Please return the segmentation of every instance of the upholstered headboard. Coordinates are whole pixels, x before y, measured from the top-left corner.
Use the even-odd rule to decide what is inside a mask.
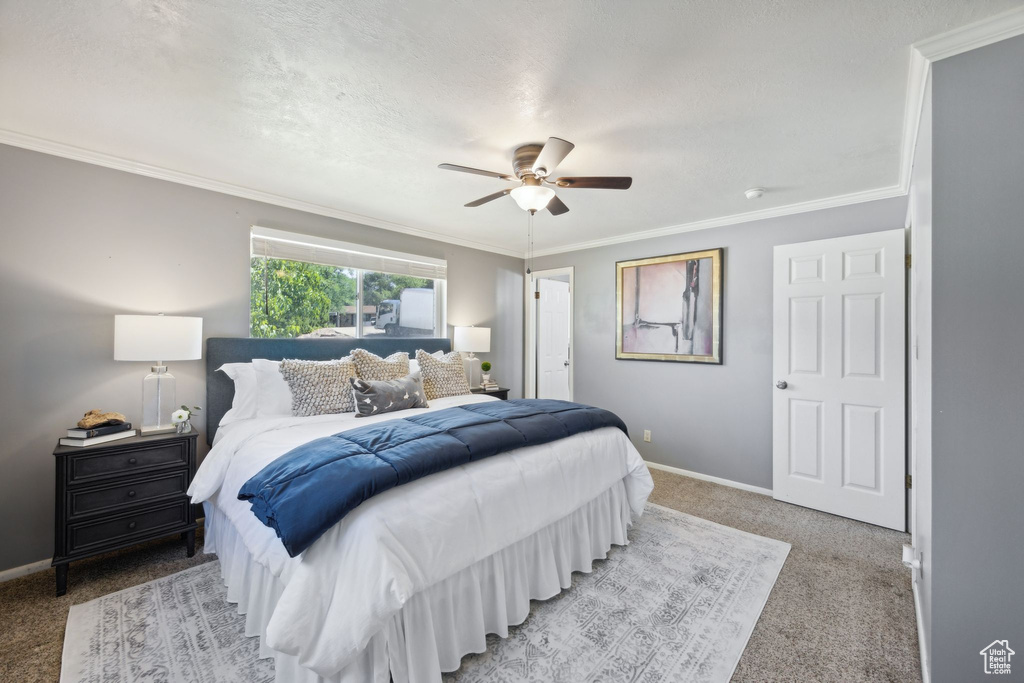
[[[325,360],[344,357],[354,348],[362,348],[379,355],[386,356],[396,352],[407,351],[413,358],[417,349],[431,352],[451,350],[451,341],[445,338],[359,338],[340,338],[265,339],[255,338],[209,338],[206,343],[206,382],[207,390],[206,413],[207,425],[206,436],[208,444],[212,444],[220,421],[225,413],[230,409],[234,395],[234,382],[217,368],[226,363],[248,362],[255,358],[274,360],[290,359]]]

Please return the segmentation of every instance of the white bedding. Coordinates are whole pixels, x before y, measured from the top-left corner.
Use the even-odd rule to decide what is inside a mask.
[[[619,429],[607,428],[493,457],[430,476],[396,488],[370,499],[343,519],[301,555],[291,559],[272,530],[261,523],[235,494],[246,480],[286,451],[313,439],[371,423],[495,398],[476,395],[433,400],[430,408],[356,419],[353,414],[239,421],[222,429],[189,490],[194,502],[209,501],[225,514],[240,534],[253,558],[282,580],[286,586],[267,627],[267,646],[297,657],[302,665],[326,677],[342,669],[413,595],[562,518],[623,480],[633,514],[640,515],[653,486],[649,472],[627,437]]]

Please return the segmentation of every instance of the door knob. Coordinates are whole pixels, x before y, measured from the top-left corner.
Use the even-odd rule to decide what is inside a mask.
[[[783,390],[787,388],[788,387],[788,383],[784,380],[781,380],[777,381],[776,386],[778,389]]]
[[[569,361],[567,360],[562,364],[566,367],[570,366],[569,365]]]

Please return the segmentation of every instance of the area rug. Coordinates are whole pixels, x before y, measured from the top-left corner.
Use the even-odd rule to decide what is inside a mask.
[[[790,544],[758,536],[649,503],[642,519],[629,531],[630,546],[612,548],[606,560],[595,563],[591,574],[574,574],[572,587],[547,601],[533,603],[530,615],[522,625],[510,629],[508,639],[488,636],[486,653],[464,657],[459,672],[444,675],[444,683],[516,683],[637,682],[724,682],[729,681],[789,552]]]
[[[511,629],[507,640],[489,635],[487,653],[466,656],[459,671],[442,675],[445,683],[601,682],[729,681],[789,552],[790,545],[720,525],[649,503],[644,516],[630,529],[630,546],[613,548],[605,560],[595,562],[591,574],[574,573],[572,587],[548,601],[535,601],[525,623]],[[258,660],[258,639],[244,637],[244,619],[227,600],[217,561],[72,607],[66,627],[61,683],[150,681],[218,683],[238,681],[273,682],[273,660]]]

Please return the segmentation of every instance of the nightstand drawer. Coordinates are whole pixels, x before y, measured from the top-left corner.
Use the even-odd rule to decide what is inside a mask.
[[[119,484],[84,488],[70,489],[68,493],[68,515],[74,517],[129,506],[164,497],[185,493],[188,485],[188,471],[184,469],[170,473],[152,476],[146,479],[138,479]]]
[[[129,450],[110,452],[92,455],[88,454],[70,456],[68,466],[68,483],[73,484],[116,476],[129,476],[135,472],[176,465],[188,465],[188,450],[185,442],[156,445],[148,448],[135,447]]]
[[[99,521],[74,523],[68,525],[69,533],[69,553],[81,552],[95,546],[128,543],[135,537],[150,536],[153,532],[162,528],[180,527],[188,522],[188,500],[184,498],[180,502],[167,506],[142,510],[135,513],[125,513],[113,518],[109,517]]]

